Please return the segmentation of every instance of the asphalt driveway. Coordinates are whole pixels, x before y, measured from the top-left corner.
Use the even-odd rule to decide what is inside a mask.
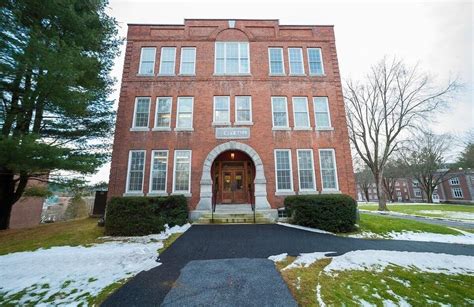
[[[179,276],[181,271],[190,261],[197,260],[227,259],[238,258],[267,258],[272,255],[284,253],[295,256],[301,253],[316,252],[333,252],[340,254],[356,250],[385,250],[442,253],[457,255],[467,255],[474,256],[474,246],[468,245],[392,240],[371,240],[340,237],[328,234],[315,233],[274,224],[268,225],[194,225],[169,247],[160,257],[159,261],[163,264],[146,272],[141,272],[109,297],[101,306],[156,306],[161,304]]]

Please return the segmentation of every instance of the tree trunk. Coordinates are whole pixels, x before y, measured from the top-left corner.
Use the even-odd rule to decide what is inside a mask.
[[[366,197],[366,202],[369,202],[369,189],[367,188],[365,190],[364,188],[365,199]]]
[[[8,229],[10,220],[11,212],[14,202],[14,190],[15,186],[14,179],[14,174],[3,168],[0,168],[0,230]]]
[[[381,211],[389,211],[386,204],[385,192],[383,186],[383,174],[381,173],[376,173],[378,174],[374,174],[377,194],[378,198],[378,210]]]

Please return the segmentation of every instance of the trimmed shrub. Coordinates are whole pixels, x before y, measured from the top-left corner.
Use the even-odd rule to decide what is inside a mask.
[[[323,194],[319,195],[307,195],[289,196],[285,198],[284,204],[291,223],[303,226],[321,229],[332,232],[349,232],[354,230],[357,216],[357,205],[355,200],[348,195],[340,194]]]
[[[115,197],[111,199],[107,205],[106,211],[105,232],[107,235],[118,236],[140,236],[158,233],[164,230],[164,225],[167,224],[170,226],[186,224],[187,220],[187,201],[185,197],[181,195],[176,196],[156,197]]]

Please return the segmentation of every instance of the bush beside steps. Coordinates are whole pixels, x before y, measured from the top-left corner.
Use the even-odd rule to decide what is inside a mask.
[[[140,236],[159,233],[164,230],[164,225],[167,224],[171,227],[175,225],[182,225],[187,222],[188,216],[187,199],[182,195],[172,195],[174,196],[156,197],[115,197],[111,199],[107,205],[106,211],[105,230],[106,235],[117,236]]]
[[[293,224],[320,229],[332,232],[350,232],[354,230],[357,218],[357,202],[351,197],[344,194],[321,194],[319,195],[304,195],[290,196],[286,197],[284,202],[286,211],[289,218],[289,222]]]

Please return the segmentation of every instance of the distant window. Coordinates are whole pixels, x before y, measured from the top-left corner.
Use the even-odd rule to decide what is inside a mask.
[[[309,71],[311,75],[323,75],[324,73],[321,51],[321,49],[319,48],[309,48],[307,49],[308,55],[308,59]]]
[[[291,162],[291,151],[286,149],[282,150],[278,150],[278,148],[275,152],[275,159],[276,181],[277,185],[276,190],[279,191],[293,191],[292,175]]]
[[[157,192],[166,192],[167,175],[168,155],[168,150],[153,150],[152,153],[150,181],[150,193]]]
[[[412,186],[414,187],[418,187],[419,186],[419,182],[417,180],[413,180],[412,182]]]
[[[302,48],[290,48],[288,49],[289,57],[290,75],[303,75],[304,73],[303,57]]]
[[[298,162],[299,182],[299,191],[312,191],[316,190],[315,183],[314,167],[313,158],[313,151],[310,149],[297,149]]]
[[[452,185],[458,185],[460,184],[459,179],[458,177],[454,177],[449,180],[451,186]]]
[[[308,105],[307,97],[293,97],[292,102],[293,106],[294,124],[295,129],[302,128],[310,128],[309,118]]]
[[[283,53],[283,48],[269,48],[269,63],[270,75],[281,75],[285,74],[284,66]]]
[[[236,123],[251,123],[252,121],[252,109],[251,96],[236,96],[235,99],[235,103]]]
[[[132,128],[148,128],[149,122],[150,97],[137,97],[135,102],[134,115],[133,119]]]
[[[463,198],[463,193],[461,188],[455,187],[456,188],[452,188],[452,196],[455,198]]]
[[[191,150],[175,150],[174,155],[174,176],[173,189],[173,193],[190,193],[191,161]]]
[[[175,73],[175,66],[176,48],[174,47],[162,47],[161,50],[160,68],[159,73],[161,75],[174,75]]]
[[[272,109],[273,127],[278,129],[279,128],[287,128],[289,127],[288,122],[288,116],[287,101],[286,97],[271,97],[272,107]]]
[[[129,153],[128,171],[126,191],[128,193],[141,193],[143,188],[143,183],[145,160],[145,150],[131,150]]]
[[[154,73],[154,69],[156,52],[156,48],[152,47],[143,47],[145,48],[141,48],[141,52],[139,70],[139,74],[146,75],[153,75]]]
[[[155,127],[156,128],[170,128],[171,120],[172,98],[170,97],[158,97],[157,99],[156,106]]]
[[[416,197],[417,197],[421,198],[422,196],[421,190],[419,189],[414,189],[415,198]]]
[[[326,190],[338,190],[337,173],[336,168],[335,153],[333,149],[320,149],[319,152],[320,164],[322,183],[322,187],[323,191]]]
[[[196,48],[192,47],[183,47],[185,48],[181,48],[181,57],[180,70],[180,74],[185,75],[194,75],[195,73],[196,52]]]
[[[315,125],[316,129],[324,129],[331,128],[331,122],[329,109],[328,104],[328,98],[326,97],[314,97],[313,100],[315,115]]]
[[[176,128],[179,130],[192,130],[193,126],[193,97],[178,97],[177,112]]]
[[[246,74],[250,73],[249,62],[249,44],[246,42],[216,42],[215,49],[215,74]]]
[[[213,122],[216,124],[230,124],[230,97],[228,96],[215,96],[214,99],[214,115]]]

